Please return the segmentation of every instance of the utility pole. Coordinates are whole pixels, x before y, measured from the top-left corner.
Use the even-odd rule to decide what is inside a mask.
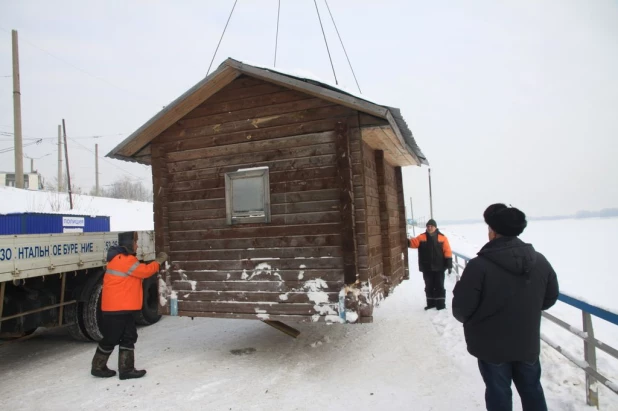
[[[18,34],[16,30],[12,30],[12,59],[13,95],[14,117],[14,125],[15,179],[15,187],[24,189],[23,160],[23,151],[21,113],[21,98],[20,85],[19,64],[18,41]]]
[[[32,158],[30,158],[31,164],[30,163],[31,167],[30,167],[31,169],[31,173],[34,173],[34,159]]]
[[[62,132],[61,125],[58,125],[58,178],[57,176],[58,184],[58,192],[62,192],[63,188],[62,179]]]
[[[428,171],[429,183],[429,188],[430,206],[430,218],[432,219],[434,218],[433,213],[433,206],[432,193],[431,174],[431,170],[429,167]]]
[[[62,119],[62,124],[64,139],[64,147],[66,163],[68,189],[69,196],[70,206],[71,211],[73,208],[72,193],[70,176],[69,165],[68,150],[67,143],[66,130],[65,121],[66,120]]]
[[[95,195],[97,196],[101,195],[99,193],[99,174],[98,155],[98,144],[95,144]]]
[[[413,206],[412,197],[410,197],[410,204],[411,216],[412,226],[413,234],[416,238],[415,233],[415,224],[413,210]]]

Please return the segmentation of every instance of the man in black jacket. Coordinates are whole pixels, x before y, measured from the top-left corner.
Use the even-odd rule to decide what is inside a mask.
[[[445,309],[445,298],[446,294],[444,286],[445,276],[444,272],[446,268],[451,274],[452,266],[452,253],[448,239],[438,230],[436,220],[430,219],[426,224],[426,232],[421,234],[415,238],[409,238],[409,248],[418,248],[418,255],[419,271],[423,273],[427,303],[425,310],[433,308],[440,310]]]
[[[511,382],[513,381],[520,395],[524,411],[547,410],[544,394],[540,381],[541,369],[539,360],[541,311],[550,308],[557,301],[559,290],[556,275],[551,265],[543,255],[535,251],[532,245],[524,243],[518,237],[527,226],[525,214],[519,210],[502,204],[493,204],[484,211],[484,218],[488,226],[489,241],[480,251],[477,257],[470,260],[454,290],[452,305],[454,317],[464,324],[464,332],[469,353],[478,358],[479,369],[486,385],[485,401],[488,410],[512,410]]]

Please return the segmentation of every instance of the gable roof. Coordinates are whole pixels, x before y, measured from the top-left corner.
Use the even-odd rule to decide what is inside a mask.
[[[243,74],[321,98],[383,119],[389,123],[387,127],[378,127],[392,143],[392,155],[410,157],[406,164],[428,165],[428,161],[416,143],[412,133],[402,116],[399,109],[380,105],[320,81],[288,74],[277,70],[251,65],[229,58],[212,73],[181,95],[108,153],[106,157],[149,164],[150,154],[149,144],[155,138],[217,92]]]

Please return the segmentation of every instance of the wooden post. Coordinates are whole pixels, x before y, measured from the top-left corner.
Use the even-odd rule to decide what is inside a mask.
[[[98,196],[100,195],[99,190],[99,173],[98,154],[98,144],[95,144],[95,195]]]
[[[16,30],[12,30],[12,59],[13,96],[14,118],[14,126],[15,180],[15,188],[24,188],[23,159],[23,144],[22,135],[21,112],[21,101],[20,82],[19,63],[18,40],[18,33]]]
[[[279,321],[271,320],[262,320],[264,323],[290,336],[294,338],[297,338],[299,334],[300,336],[300,331],[286,324]]]
[[[355,213],[352,169],[351,162],[350,143],[347,123],[338,122],[335,127],[335,136],[337,167],[337,176],[340,192],[340,209],[342,225],[342,246],[344,265],[344,279],[346,284],[352,284],[356,282],[358,277],[358,269],[357,248],[355,226]]]
[[[391,282],[391,276],[393,271],[391,261],[391,255],[392,245],[390,240],[389,217],[388,203],[386,191],[385,171],[384,162],[384,151],[376,149],[374,153],[375,157],[377,180],[379,203],[380,222],[383,275],[385,280],[384,295],[388,295]]]
[[[409,244],[407,234],[407,225],[405,207],[405,202],[403,184],[403,176],[401,167],[395,167],[395,173],[398,199],[400,239],[401,245],[401,249],[403,256],[402,262],[404,270],[403,273],[403,279],[409,279],[409,273],[408,250]]]
[[[65,120],[63,119],[62,118],[62,123],[64,139],[64,146],[66,165],[67,179],[68,185],[68,189],[70,205],[70,208],[72,211],[73,207],[72,192],[70,176],[69,162],[68,153],[67,141],[66,132]]]
[[[585,380],[586,378],[586,398],[588,406],[594,406],[599,409],[597,382],[595,378],[586,373]],[[585,360],[593,370],[597,371],[596,360],[596,351],[594,343],[589,343],[588,340],[584,340],[584,356]],[[583,331],[588,334],[588,338],[592,341],[594,340],[594,330],[593,330],[591,314],[582,310],[583,324]]]
[[[63,188],[62,181],[62,134],[61,125],[58,125],[58,178],[57,176],[58,184],[58,192],[61,192]]]
[[[153,211],[155,234],[155,248],[156,252],[164,251],[170,255],[169,242],[169,231],[167,213],[167,193],[168,176],[165,152],[162,150],[160,145],[151,143],[151,161],[153,185]],[[159,302],[158,313],[165,315],[171,315],[172,298],[170,298],[168,303],[163,305]],[[171,290],[171,281],[169,271],[160,271],[159,276],[167,285]]]

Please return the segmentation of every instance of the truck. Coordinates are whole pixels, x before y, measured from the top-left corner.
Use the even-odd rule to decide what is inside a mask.
[[[25,338],[32,335],[39,327],[50,328],[64,326],[73,338],[80,341],[98,341],[103,337],[99,328],[101,316],[101,292],[108,248],[118,244],[118,232],[83,232],[76,233],[0,235],[0,339],[4,341]],[[156,275],[143,281],[144,299],[142,310],[136,313],[136,323],[143,325],[149,325],[157,322],[161,317],[158,313],[158,284]],[[138,231],[138,241],[137,258],[147,262],[155,259],[154,233],[150,231]]]

